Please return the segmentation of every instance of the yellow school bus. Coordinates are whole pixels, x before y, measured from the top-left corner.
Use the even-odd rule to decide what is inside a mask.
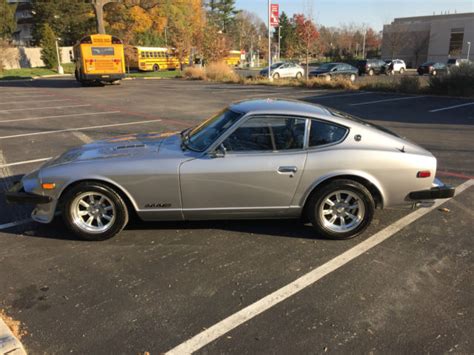
[[[231,50],[228,55],[224,58],[225,63],[230,66],[237,66],[240,64],[241,58],[241,51],[235,50]]]
[[[131,54],[127,61],[131,69],[136,69],[142,71],[176,70],[180,68],[180,62],[175,53],[174,49],[161,47],[142,47],[136,46],[131,49]]]
[[[96,34],[83,37],[73,48],[75,67],[75,74],[76,80],[85,85],[94,82],[119,82],[125,75],[125,63],[123,42],[118,38],[114,36],[103,34]]]

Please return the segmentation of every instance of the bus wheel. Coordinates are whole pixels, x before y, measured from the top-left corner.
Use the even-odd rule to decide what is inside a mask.
[[[155,64],[153,67],[153,71],[156,72],[160,70],[160,69],[159,65]]]
[[[109,83],[112,85],[121,85],[121,80],[116,80]]]

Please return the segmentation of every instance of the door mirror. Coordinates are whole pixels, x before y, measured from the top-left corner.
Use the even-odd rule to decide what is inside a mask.
[[[223,144],[220,144],[216,149],[209,154],[211,158],[224,158],[226,154],[226,149]]]

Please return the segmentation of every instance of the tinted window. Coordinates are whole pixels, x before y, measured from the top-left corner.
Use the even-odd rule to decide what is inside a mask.
[[[256,117],[248,120],[234,132],[224,141],[224,145],[228,151],[277,151],[293,149],[302,149],[304,144],[305,119],[282,117]]]
[[[114,55],[114,48],[112,47],[92,47],[92,55]]]
[[[319,121],[315,120],[311,120],[311,126],[309,140],[309,147],[314,147],[334,143],[340,141],[346,135],[347,129],[342,127]]]

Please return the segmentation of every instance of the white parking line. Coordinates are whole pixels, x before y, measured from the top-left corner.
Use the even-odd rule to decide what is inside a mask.
[[[26,224],[33,222],[34,221],[30,218],[26,219],[25,219],[0,225],[0,230],[6,229],[21,225]]]
[[[120,113],[120,111],[107,111],[103,112],[90,112],[86,113],[70,114],[62,115],[44,116],[34,117],[15,119],[4,120],[0,120],[0,125],[1,123],[16,122],[22,121],[39,120],[53,118],[75,117],[84,116],[101,115],[101,114],[105,115],[110,114]]]
[[[417,99],[427,97],[425,96],[412,96],[410,97],[405,97],[397,98],[387,99],[372,101],[365,102],[359,103],[350,104],[350,106],[356,106],[373,104],[386,102],[395,101],[406,100]]]
[[[81,141],[86,144],[90,143],[94,140],[82,132],[78,131],[74,131],[76,132],[72,132],[73,135]]]
[[[432,207],[424,209],[420,209],[404,217],[348,250],[292,282],[230,316],[210,327],[188,340],[167,352],[168,355],[175,355],[190,354],[198,350],[232,330],[290,297],[305,289],[332,272],[338,269],[378,245],[409,225],[451,199],[443,199],[436,202]],[[469,180],[456,188],[456,196],[474,184],[474,180]]]
[[[334,95],[324,96],[316,96],[311,99],[323,99],[332,98],[347,97],[358,96],[362,95],[373,94],[373,92],[364,92],[360,93],[355,93]]]
[[[30,133],[20,134],[0,137],[0,139],[7,139],[23,137],[41,135],[58,133],[76,131],[95,129],[100,128],[113,127],[131,125],[138,124],[142,124],[162,121],[160,118],[155,120],[138,121],[132,122],[122,123],[103,125],[83,127],[71,128],[67,129],[47,131]]]
[[[65,101],[69,101],[72,99],[50,99],[52,100],[47,99],[45,100],[36,100],[18,101],[4,102],[0,103],[0,105],[17,104],[17,103],[26,104],[37,102],[52,102]]]
[[[11,163],[0,165],[0,168],[5,168],[15,166],[30,164],[34,163],[43,162],[52,159],[52,157],[46,157],[48,158],[43,158],[31,160],[18,162]]]
[[[54,95],[48,94],[44,94],[30,95],[32,94],[24,95],[6,95],[2,94],[2,97],[5,98],[22,98],[31,97],[35,98],[42,97],[50,97]]]
[[[7,113],[19,111],[37,110],[48,109],[57,109],[68,108],[81,107],[92,106],[89,104],[83,104],[79,105],[75,105],[59,106],[39,107],[31,108],[11,109],[5,110],[0,110],[0,113]]]
[[[463,107],[467,106],[474,105],[474,102],[470,102],[470,103],[461,104],[447,107],[431,110],[428,112],[432,113],[447,110],[453,109],[461,107]]]

